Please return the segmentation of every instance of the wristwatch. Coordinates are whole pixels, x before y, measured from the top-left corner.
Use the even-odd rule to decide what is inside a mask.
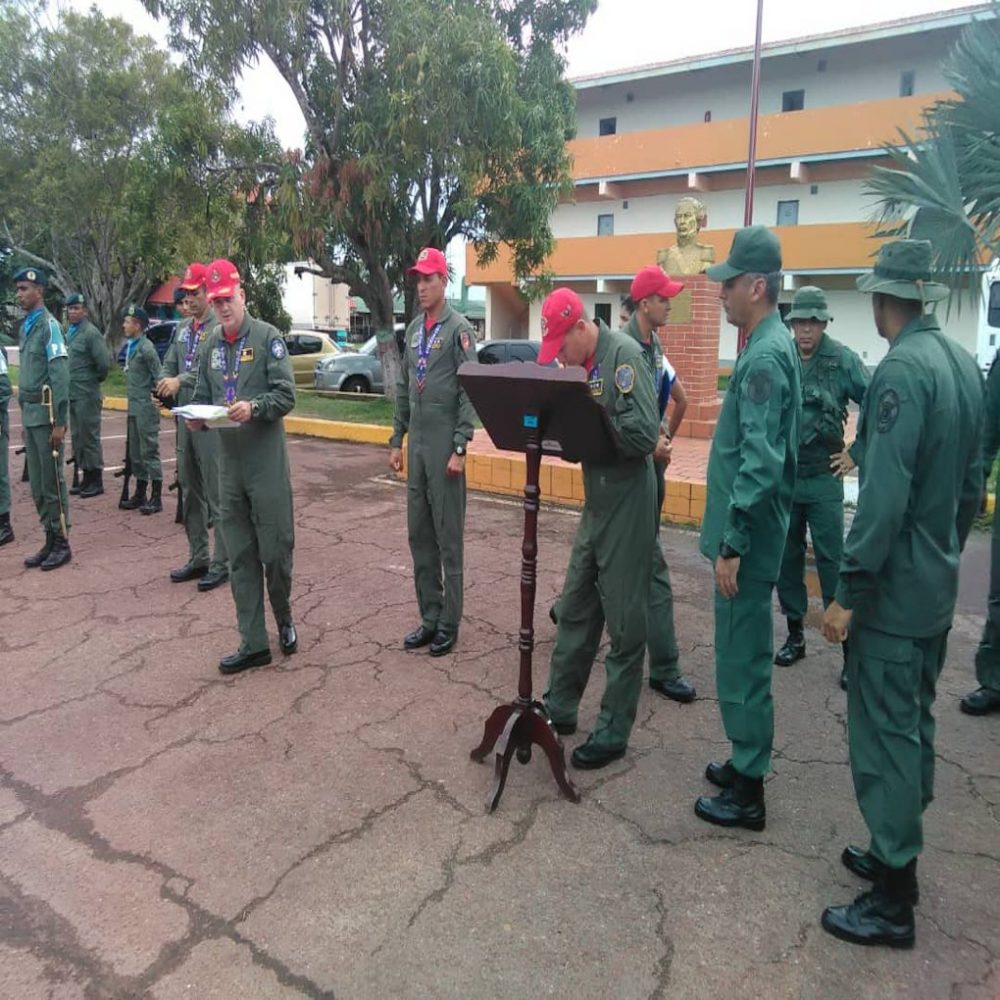
[[[730,559],[740,557],[740,553],[724,541],[719,544],[719,554],[722,559]]]
[[[464,457],[466,453],[466,446],[463,444],[459,444],[454,447],[454,453],[460,457]]]
[[[250,402],[251,415],[251,419],[257,419],[259,415],[260,409],[259,403],[255,400]]]

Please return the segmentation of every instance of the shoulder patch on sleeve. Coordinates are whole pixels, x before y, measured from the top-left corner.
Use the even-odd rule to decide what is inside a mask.
[[[772,382],[770,373],[764,369],[758,369],[749,375],[746,382],[747,397],[752,404],[763,404],[769,400],[772,390]]]
[[[462,349],[465,353],[469,351],[471,343],[469,332],[464,329],[460,333],[460,341]]]
[[[625,394],[630,393],[634,387],[636,375],[634,367],[630,364],[621,364],[616,367],[614,376],[615,384],[619,391]]]
[[[270,351],[273,357],[277,360],[281,360],[286,357],[287,351],[284,340],[280,337],[275,337],[271,342],[270,347]]]
[[[61,328],[55,320],[51,320],[49,342],[46,349],[47,358],[51,361],[57,358],[63,358],[68,356],[68,352]]]
[[[880,433],[886,433],[893,427],[898,417],[900,408],[900,399],[896,390],[892,388],[886,388],[880,393],[876,406],[876,430]]]

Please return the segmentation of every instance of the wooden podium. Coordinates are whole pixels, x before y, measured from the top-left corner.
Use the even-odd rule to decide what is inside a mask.
[[[513,754],[523,764],[530,762],[533,744],[544,750],[559,788],[568,799],[577,803],[581,796],[568,776],[563,746],[541,703],[532,696],[533,621],[536,589],[537,525],[540,495],[539,472],[543,453],[575,462],[611,463],[616,457],[614,434],[604,409],[593,401],[583,368],[558,369],[517,362],[493,366],[467,362],[459,368],[458,376],[496,448],[526,453],[526,473],[521,583],[521,623],[518,646],[520,657],[517,699],[495,709],[486,721],[482,741],[470,754],[471,759],[481,763],[495,746],[495,778],[487,798],[487,811],[495,811],[503,791]]]

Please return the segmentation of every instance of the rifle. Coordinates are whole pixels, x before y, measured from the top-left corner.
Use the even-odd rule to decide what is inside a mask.
[[[177,502],[175,516],[175,524],[183,524],[184,519],[183,514],[183,488],[179,479],[179,473],[177,473],[173,482],[168,485],[168,492],[177,491]]]
[[[133,472],[130,454],[129,442],[131,425],[127,419],[126,430],[126,449],[123,467],[113,474],[115,478],[123,478],[123,483],[119,503],[119,509],[128,501],[130,496],[129,487]]]

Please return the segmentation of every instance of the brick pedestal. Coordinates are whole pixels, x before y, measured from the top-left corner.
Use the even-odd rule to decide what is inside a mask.
[[[721,306],[718,296],[719,285],[702,275],[680,277],[686,287],[678,298],[668,325],[659,331],[663,349],[684,385],[689,403],[684,421],[678,431],[678,437],[712,438],[721,406],[718,400],[718,367]]]

